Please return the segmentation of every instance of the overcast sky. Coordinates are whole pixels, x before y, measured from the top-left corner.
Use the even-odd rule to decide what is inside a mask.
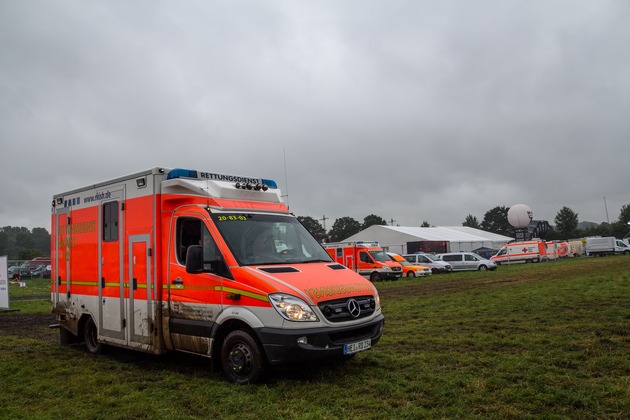
[[[630,203],[630,2],[601,0],[349,1],[134,1],[0,0],[0,226],[44,227],[49,230],[50,202],[54,194],[156,166],[178,167],[275,179],[287,195],[292,212],[325,220],[329,230],[336,218],[350,216],[361,222],[366,215],[375,214],[402,226],[419,226],[424,220],[435,226],[460,225],[470,213],[482,222],[485,212],[495,207],[527,203],[536,219],[552,221],[564,205],[576,212],[580,221],[616,221],[622,205]]]

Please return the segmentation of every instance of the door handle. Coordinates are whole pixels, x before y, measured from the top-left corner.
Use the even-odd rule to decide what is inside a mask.
[[[183,285],[183,280],[182,282],[181,278],[176,278],[178,279],[173,280],[171,283],[175,285]]]

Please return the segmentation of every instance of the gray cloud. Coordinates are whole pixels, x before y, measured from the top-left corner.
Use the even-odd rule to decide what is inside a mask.
[[[0,0],[0,167],[0,226],[48,227],[49,205],[52,194],[154,166],[184,167],[273,178],[288,189],[291,209],[298,214],[333,219],[350,215],[360,221],[371,212],[402,225],[459,225],[469,213],[481,220],[485,212],[498,205],[529,204],[537,219],[552,220],[563,205],[577,212],[581,221],[605,222],[604,196],[613,221],[622,205],[630,203],[627,185],[630,128],[629,27],[630,5],[622,1],[575,2],[569,1],[427,1],[265,2],[241,1],[139,2],[21,1]]]

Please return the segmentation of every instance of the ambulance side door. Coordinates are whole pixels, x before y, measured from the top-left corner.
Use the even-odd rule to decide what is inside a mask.
[[[358,254],[358,271],[360,274],[367,275],[371,274],[375,266],[374,262],[372,258],[367,251],[360,251]]]
[[[171,340],[174,348],[179,350],[208,355],[212,349],[210,339],[213,326],[223,307],[221,288],[224,280],[230,276],[227,266],[223,264],[224,270],[215,269],[223,260],[215,239],[208,228],[208,216],[201,211],[190,210],[176,211],[171,230],[171,245],[169,263],[168,326]],[[186,257],[189,246],[203,246],[204,262],[204,270],[213,272],[186,273]]]

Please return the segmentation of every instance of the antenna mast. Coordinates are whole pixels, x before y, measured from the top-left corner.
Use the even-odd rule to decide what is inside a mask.
[[[323,228],[325,232],[326,229],[326,220],[330,219],[324,215],[323,214],[323,218],[318,220],[324,221],[323,222]]]
[[[283,149],[284,166],[285,182],[285,186],[286,194],[281,196],[286,198],[287,209],[289,209],[289,193],[288,178],[287,174],[286,155],[286,149],[287,148]]]

